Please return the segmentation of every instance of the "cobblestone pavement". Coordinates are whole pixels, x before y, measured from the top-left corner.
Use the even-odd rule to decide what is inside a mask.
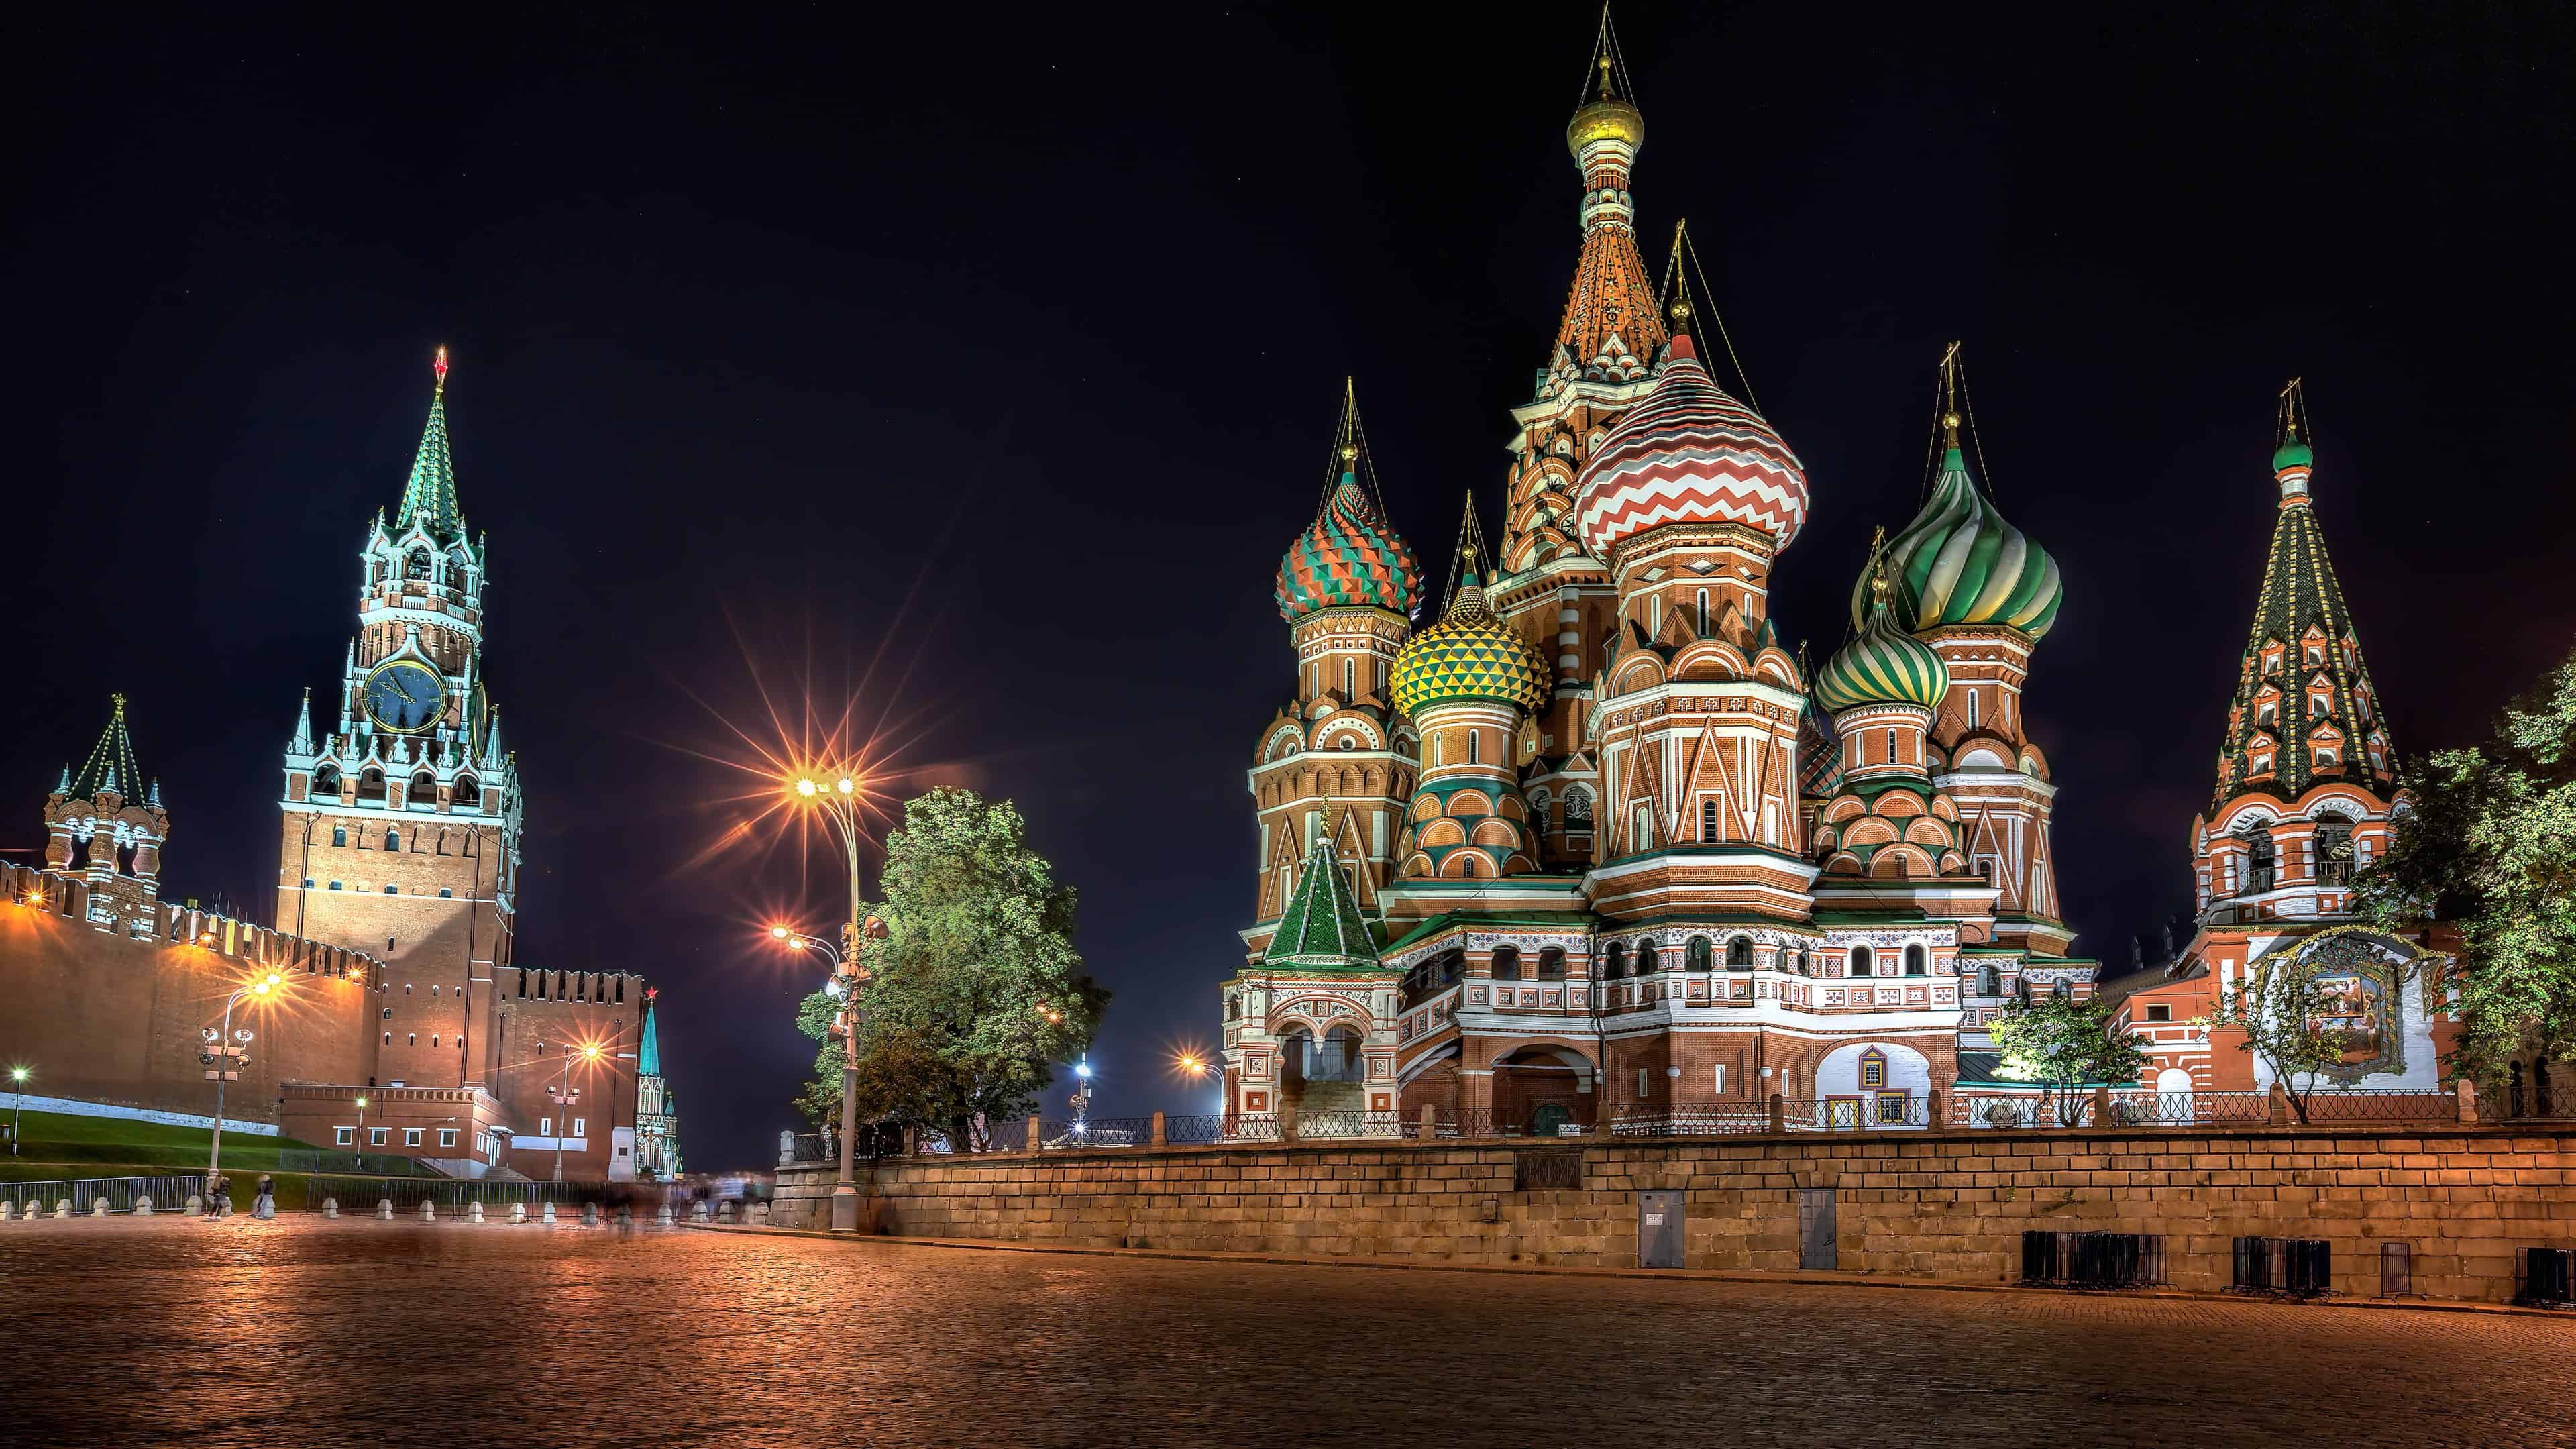
[[[168,1217],[0,1224],[0,1439],[31,1445],[1168,1445],[1809,1445],[2563,1445],[2576,1443],[2576,1320],[2324,1307],[1282,1266],[977,1252],[673,1229],[319,1220],[205,1222]]]

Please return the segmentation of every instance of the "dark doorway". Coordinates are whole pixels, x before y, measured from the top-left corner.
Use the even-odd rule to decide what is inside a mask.
[[[1679,1268],[1683,1266],[1684,1220],[1683,1195],[1680,1191],[1652,1190],[1639,1192],[1639,1266],[1647,1268]]]
[[[1806,1188],[1798,1190],[1800,1257],[1799,1267],[1803,1270],[1833,1270],[1837,1268],[1836,1188]]]

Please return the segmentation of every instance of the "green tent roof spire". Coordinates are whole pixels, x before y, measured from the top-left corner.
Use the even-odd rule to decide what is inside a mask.
[[[82,767],[68,780],[67,793],[74,799],[92,799],[103,790],[114,790],[132,796],[143,788],[143,776],[135,764],[126,718],[126,696],[112,695],[113,711],[111,720]]]
[[[1370,969],[1380,964],[1374,935],[1361,914],[1350,884],[1338,866],[1328,837],[1320,837],[1308,857],[1296,889],[1261,959],[1267,967]]]
[[[444,382],[449,367],[444,347],[438,349],[433,367],[435,381],[432,405],[393,528],[399,534],[417,523],[441,542],[461,540],[466,531],[460,508],[444,413]]]
[[[637,1070],[640,1075],[661,1075],[655,1012],[649,994],[641,1031]]]

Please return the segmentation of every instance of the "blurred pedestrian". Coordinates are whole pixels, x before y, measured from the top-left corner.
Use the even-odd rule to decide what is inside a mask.
[[[262,1174],[258,1182],[252,1214],[255,1219],[273,1220],[276,1214],[273,1177],[268,1174]]]

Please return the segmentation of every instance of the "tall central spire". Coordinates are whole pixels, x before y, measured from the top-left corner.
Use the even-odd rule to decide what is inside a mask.
[[[434,385],[433,402],[393,528],[399,534],[416,522],[440,541],[454,541],[465,536],[444,413],[444,385],[449,366],[445,347],[440,347],[433,365]]]
[[[1642,115],[1631,98],[1606,12],[1594,49],[1589,97],[1567,125],[1567,145],[1582,172],[1585,190],[1581,208],[1583,250],[1557,339],[1560,359],[1592,374],[1596,362],[1617,363],[1619,354],[1650,364],[1668,336],[1656,304],[1652,278],[1635,244],[1635,208],[1628,189],[1630,174],[1645,131]]]

